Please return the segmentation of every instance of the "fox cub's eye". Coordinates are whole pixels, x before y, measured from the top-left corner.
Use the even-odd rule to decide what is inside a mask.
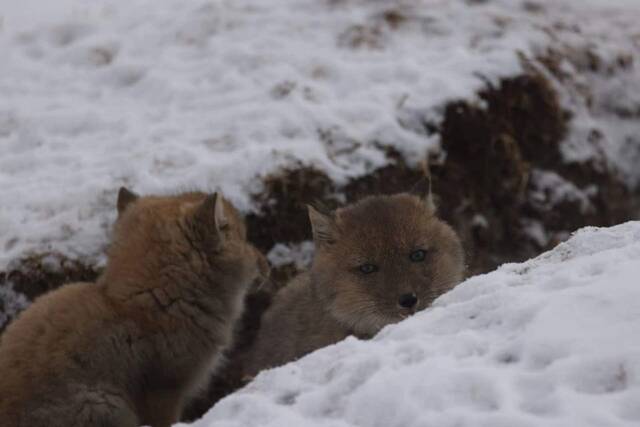
[[[368,263],[366,263],[359,266],[359,271],[364,274],[369,274],[378,271],[378,267],[376,265]]]
[[[416,262],[420,262],[425,260],[426,256],[426,251],[421,249],[419,250],[412,251],[409,257],[411,261]]]

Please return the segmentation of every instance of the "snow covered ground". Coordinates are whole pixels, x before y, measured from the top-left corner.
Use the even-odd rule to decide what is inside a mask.
[[[251,194],[261,191],[261,177],[286,167],[312,164],[340,183],[387,163],[384,148],[393,145],[413,163],[429,150],[438,150],[438,134],[426,134],[422,122],[439,123],[445,103],[459,99],[474,100],[479,89],[522,71],[521,57],[532,58],[550,48],[588,50],[614,64],[623,53],[637,62],[640,39],[634,27],[640,19],[639,3],[631,0],[600,1],[422,0],[199,0],[188,2],[177,0],[65,0],[53,3],[47,0],[0,1],[0,271],[26,254],[55,252],[93,264],[100,261],[115,212],[113,205],[118,186],[127,185],[142,193],[198,188],[221,189],[244,211],[252,210]],[[638,145],[639,121],[621,118],[619,113],[640,111],[638,93],[627,89],[640,82],[637,66],[614,78],[596,73],[581,75],[573,91],[563,88],[563,102],[574,114],[571,134],[564,147],[568,160],[582,161],[596,156],[615,165],[632,184],[640,182],[637,161],[629,147]],[[596,105],[588,105],[579,89],[586,87],[597,90]],[[586,60],[581,56],[560,65],[570,74]],[[602,137],[594,143],[594,128]]]
[[[387,327],[373,340],[363,341],[351,338],[279,368],[263,372],[246,388],[222,400],[192,427],[245,427],[256,426],[345,427],[350,426],[415,427],[555,427],[634,427],[640,424],[640,223],[632,222],[610,228],[585,228],[553,250],[523,264],[508,264],[491,273],[471,278],[436,301],[435,306],[398,324]]]

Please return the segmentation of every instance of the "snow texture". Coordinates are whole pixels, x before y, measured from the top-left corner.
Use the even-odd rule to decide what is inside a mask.
[[[439,124],[445,103],[463,98],[473,103],[479,90],[523,71],[522,58],[533,58],[552,47],[581,49],[586,46],[614,64],[625,51],[637,60],[638,42],[632,30],[640,17],[637,1],[608,1],[414,0],[367,1],[363,0],[133,0],[125,2],[117,0],[0,0],[0,270],[29,253],[58,253],[91,263],[100,262],[115,215],[115,196],[119,186],[126,185],[141,193],[221,189],[243,212],[256,208],[250,196],[261,190],[261,178],[282,169],[313,165],[341,184],[387,163],[385,147],[395,147],[411,163],[438,149],[439,137],[426,131],[424,123]],[[564,152],[569,161],[583,161],[596,157],[619,168],[631,184],[639,181],[637,146],[640,125],[628,115],[640,110],[638,92],[626,90],[629,85],[638,86],[638,66],[611,78],[598,72],[588,73],[570,91],[559,82],[565,106],[576,113]],[[579,88],[592,87],[596,104],[588,104]],[[570,71],[579,66],[581,58],[561,65]]]
[[[553,250],[525,263],[504,265],[495,272],[471,278],[437,300],[434,306],[398,324],[386,327],[373,340],[365,341],[349,338],[282,367],[263,372],[247,387],[221,401],[191,427],[247,427],[256,426],[345,427],[350,426],[411,427],[531,427],[630,427],[640,425],[640,281],[640,222],[631,222],[610,228],[585,228]]]
[[[312,241],[306,241],[299,243],[294,243],[286,245],[281,243],[276,244],[267,255],[267,258],[273,267],[280,267],[289,264],[293,264],[297,270],[303,270],[309,268],[312,262],[314,251],[314,245]]]
[[[563,201],[574,202],[580,206],[580,210],[582,214],[592,213],[595,209],[590,200],[589,196],[597,194],[597,186],[591,185],[585,189],[580,189],[553,171],[544,171],[536,169],[532,170],[529,178],[532,184],[532,190],[530,194],[532,204],[542,212],[551,210]]]

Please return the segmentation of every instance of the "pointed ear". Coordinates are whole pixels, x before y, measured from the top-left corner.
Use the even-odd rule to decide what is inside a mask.
[[[427,172],[424,177],[419,180],[414,186],[409,193],[420,198],[426,205],[429,210],[435,212],[436,210],[436,206],[433,199],[432,187],[430,174]]]
[[[224,204],[218,194],[219,193],[215,193],[206,197],[195,210],[193,218],[194,222],[199,229],[202,230],[205,243],[212,250],[219,249],[222,244],[222,235],[220,230],[227,225],[227,220],[224,211]]]
[[[121,187],[119,190],[117,200],[117,207],[118,215],[121,215],[123,213],[127,206],[136,201],[139,197],[137,194],[131,191],[124,187]]]
[[[335,242],[337,238],[337,229],[333,215],[329,213],[322,213],[317,210],[311,205],[307,205],[309,218],[312,228],[313,238],[316,244],[331,244]]]

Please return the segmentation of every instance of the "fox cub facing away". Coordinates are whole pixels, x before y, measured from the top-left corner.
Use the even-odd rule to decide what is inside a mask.
[[[396,322],[417,311],[425,308],[436,298],[461,281],[464,268],[463,251],[457,234],[436,216],[431,197],[429,180],[425,179],[416,189],[417,195],[405,193],[388,196],[373,196],[329,214],[323,214],[309,206],[309,214],[316,250],[311,270],[297,277],[276,295],[273,305],[265,314],[257,340],[245,361],[245,374],[251,377],[263,369],[284,364],[316,349],[332,344],[352,334],[361,337],[370,337],[386,325]]]
[[[0,342],[0,424],[4,427],[71,427],[99,426],[104,427],[169,426],[178,420],[185,399],[220,361],[222,350],[230,344],[233,324],[241,314],[244,296],[250,284],[267,270],[266,260],[246,241],[244,224],[233,206],[216,194],[191,193],[170,197],[139,197],[123,188],[119,192],[118,205],[119,215],[106,269],[95,285],[83,283],[70,284],[40,298],[7,329]]]

